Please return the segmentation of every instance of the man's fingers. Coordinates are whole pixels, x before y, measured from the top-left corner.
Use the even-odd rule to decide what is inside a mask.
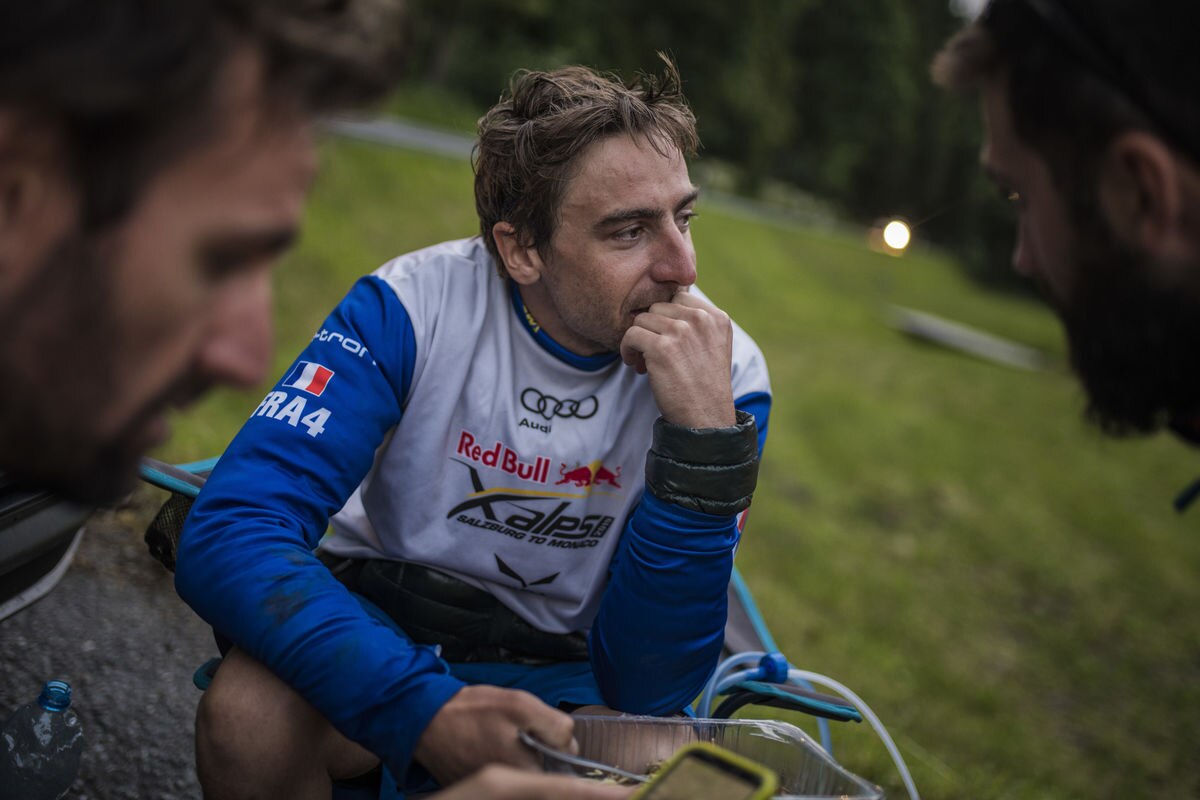
[[[707,350],[719,345],[724,346],[729,340],[729,322],[724,313],[714,309],[710,311],[694,308],[686,308],[672,304],[655,304],[650,311],[639,314],[623,338],[621,344],[621,355],[626,364],[634,364],[633,351],[645,356],[665,356],[673,352],[677,354],[695,353],[699,350]]]
[[[650,347],[653,338],[658,335],[636,324],[627,330],[620,343],[620,356],[625,364],[632,367],[640,374],[646,374],[646,367],[643,353]]]
[[[699,331],[715,332],[729,327],[729,319],[727,314],[715,306],[695,296],[680,293],[674,296],[670,302],[654,303],[647,311],[635,316],[634,325],[644,326],[661,333],[681,329],[669,326],[680,323]]]
[[[655,304],[650,311],[641,313],[634,320],[633,327],[639,327],[660,334],[675,332],[682,332],[700,320],[697,311],[686,309],[668,304]],[[661,307],[663,311],[657,311]]]
[[[518,730],[524,729],[547,745],[568,751],[575,746],[573,738],[574,720],[570,716],[547,705],[528,692],[480,685],[463,687],[435,715],[418,740],[415,756],[443,786],[452,782],[488,763],[498,762],[537,772],[541,764],[540,756],[519,741]]]
[[[711,303],[694,294],[684,291],[680,291],[672,296],[671,303],[683,306],[706,309],[715,309],[716,307]]]
[[[578,751],[578,745],[574,738],[574,719],[570,715],[552,708],[531,697],[538,704],[524,714],[525,721],[522,727],[541,742],[556,749],[574,753]]]
[[[640,321],[654,318],[672,320],[692,321],[703,319],[705,313],[715,310],[705,305],[695,305],[687,303],[673,301],[656,303],[652,305],[645,311],[635,317],[635,324],[640,324]],[[688,296],[690,300],[696,301]]]

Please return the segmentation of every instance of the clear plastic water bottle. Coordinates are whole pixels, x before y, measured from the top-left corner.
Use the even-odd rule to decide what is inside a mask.
[[[37,701],[25,704],[12,713],[0,729],[0,800],[57,800],[65,796],[74,780],[80,765],[84,747],[83,731],[77,716],[70,708],[71,688],[65,681],[53,680],[45,684]]]

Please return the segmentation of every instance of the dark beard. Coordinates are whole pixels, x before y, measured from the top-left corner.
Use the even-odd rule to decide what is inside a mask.
[[[1195,280],[1196,264],[1180,270],[1177,265],[1158,264],[1119,241],[1107,226],[1094,218],[1075,228],[1080,232],[1074,250],[1075,290],[1060,310],[1070,345],[1071,361],[1088,394],[1087,417],[1111,435],[1149,434],[1168,423],[1193,416],[1200,408],[1200,292],[1192,285],[1156,285],[1155,276],[1184,274]]]
[[[72,499],[90,502],[117,498],[132,486],[139,455],[126,444],[133,430],[101,442],[90,426],[90,419],[114,394],[112,371],[119,327],[110,317],[109,261],[102,246],[79,233],[62,240],[41,264],[32,279],[2,311],[6,339],[0,346],[0,371],[7,385],[0,393],[0,469],[24,485],[50,489]]]

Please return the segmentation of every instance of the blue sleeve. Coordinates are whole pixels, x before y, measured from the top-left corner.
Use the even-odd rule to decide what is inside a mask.
[[[406,774],[418,738],[434,714],[462,685],[430,648],[412,645],[372,618],[312,553],[332,514],[339,510],[372,466],[376,450],[398,421],[412,375],[416,346],[411,320],[393,291],[378,278],[368,277],[356,284],[287,373],[262,402],[227,449],[189,514],[177,558],[176,589],[199,615],[300,693],[345,735],[378,755],[398,778]]]
[[[755,392],[739,398],[735,401],[735,407],[750,414],[755,417],[758,439],[758,448],[760,459],[764,450],[769,422],[769,415],[771,403],[771,395],[766,392]]]
[[[727,615],[727,591],[740,532],[739,515],[717,516],[685,509],[646,493],[627,521],[604,594],[588,639],[591,663],[604,700],[613,709],[636,714],[664,715],[681,711],[697,697],[719,661]],[[737,399],[736,407],[754,414],[759,431],[759,454],[763,449],[770,405],[770,395],[760,392]]]

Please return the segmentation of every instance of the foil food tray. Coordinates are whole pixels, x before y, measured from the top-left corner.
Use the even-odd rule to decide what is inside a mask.
[[[710,742],[754,760],[774,770],[779,777],[780,800],[818,800],[826,798],[849,800],[882,800],[883,794],[879,788],[842,767],[805,733],[794,725],[772,720],[728,720],[626,716],[595,716],[575,715],[575,737],[583,757],[641,775],[649,774],[684,745],[696,741]],[[547,756],[544,765],[546,770],[587,776],[580,769]]]

